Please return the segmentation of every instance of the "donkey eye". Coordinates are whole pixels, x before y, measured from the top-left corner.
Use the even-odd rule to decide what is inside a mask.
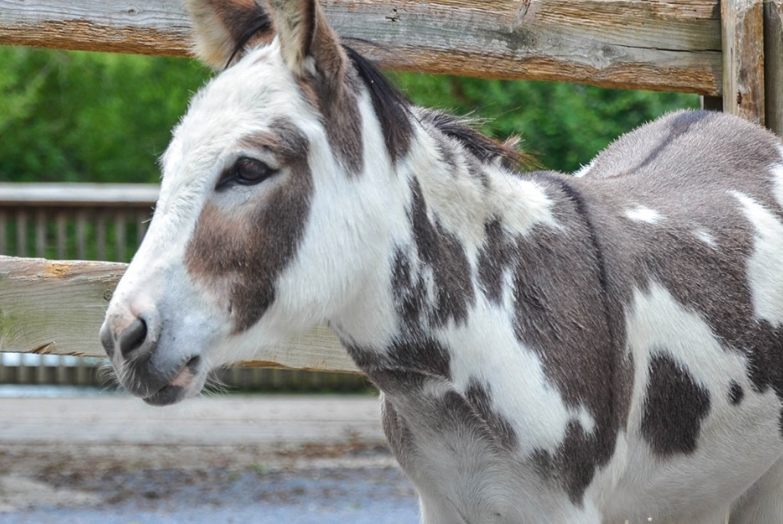
[[[259,184],[277,172],[262,161],[251,158],[243,157],[238,159],[235,163],[221,178],[216,189],[220,190],[229,187],[234,184],[249,186]]]

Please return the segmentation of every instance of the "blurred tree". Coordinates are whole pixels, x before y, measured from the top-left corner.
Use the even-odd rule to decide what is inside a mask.
[[[190,60],[106,54],[53,51],[0,47],[0,62],[7,72],[0,82],[0,181],[85,181],[108,182],[156,182],[159,178],[156,160],[168,144],[171,129],[185,111],[191,94],[204,83],[210,73]]]
[[[0,63],[4,72],[0,77],[0,181],[55,181],[154,182],[160,179],[156,160],[168,144],[171,130],[185,111],[190,97],[209,78],[210,72],[194,61],[182,59],[0,47]],[[696,107],[699,99],[693,95],[609,90],[574,84],[535,82],[492,81],[469,78],[396,73],[391,76],[415,103],[475,117],[484,132],[501,139],[518,133],[523,139],[522,147],[550,169],[574,171],[617,136],[665,112],[682,107]]]

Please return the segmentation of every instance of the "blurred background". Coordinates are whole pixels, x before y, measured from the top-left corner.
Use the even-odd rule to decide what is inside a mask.
[[[226,393],[164,409],[150,408],[117,392],[102,372],[100,359],[0,353],[0,523],[29,523],[253,522],[415,522],[417,510],[413,491],[395,467],[380,430],[377,393],[362,376],[232,367],[217,373]],[[159,175],[157,160],[167,146],[171,130],[187,109],[188,100],[212,74],[193,60],[0,47],[0,184],[0,208],[0,255],[128,262],[144,235],[154,202]],[[482,131],[498,139],[520,134],[523,149],[547,169],[575,172],[616,137],[666,112],[700,105],[697,95],[610,90],[574,84],[484,80],[462,77],[391,73],[392,78],[414,103],[474,118]],[[40,183],[70,183],[43,192]],[[112,190],[108,184],[135,184]]]

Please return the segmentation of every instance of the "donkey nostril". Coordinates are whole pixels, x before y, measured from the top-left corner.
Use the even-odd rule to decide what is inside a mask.
[[[136,318],[134,322],[121,333],[119,337],[119,346],[122,354],[126,359],[142,347],[147,338],[148,331],[146,322],[140,318]]]

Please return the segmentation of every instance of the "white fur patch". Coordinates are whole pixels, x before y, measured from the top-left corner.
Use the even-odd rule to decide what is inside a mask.
[[[585,177],[590,171],[593,167],[595,163],[595,159],[588,164],[583,166],[580,169],[574,173],[573,174],[574,177],[579,178]]]
[[[717,248],[717,242],[714,236],[710,232],[700,229],[693,231],[693,235],[699,240],[704,243],[713,248]]]
[[[757,318],[765,320],[777,327],[783,325],[783,224],[777,216],[768,209],[747,195],[735,191],[734,195],[741,204],[743,213],[755,228],[754,245],[753,251],[747,263],[748,267],[747,276],[751,291],[754,314]]]
[[[629,219],[638,222],[642,222],[652,224],[656,224],[664,218],[658,211],[640,205],[633,208],[626,210],[624,214]]]
[[[631,307],[626,314],[628,345],[633,357],[635,368],[634,392],[633,397],[637,402],[632,409],[631,419],[636,423],[641,421],[641,401],[645,396],[650,360],[655,353],[665,352],[686,369],[701,386],[712,392],[722,391],[730,379],[739,380],[741,385],[748,387],[745,381],[746,369],[745,358],[738,353],[724,350],[717,337],[704,319],[697,313],[680,304],[665,287],[657,283],[651,283],[647,291],[635,290]]]
[[[552,212],[553,203],[542,186],[531,180],[499,174],[490,178],[492,190],[491,199],[494,205],[496,216],[502,217],[504,225],[513,233],[523,235],[528,234],[537,225],[558,229],[562,229],[562,225],[558,223]]]
[[[779,149],[781,157],[781,163],[777,164],[772,167],[773,183],[773,194],[781,208],[783,208],[783,145]]]
[[[451,350],[451,372],[455,387],[462,392],[466,391],[471,380],[475,380],[490,391],[493,409],[509,422],[518,437],[522,453],[529,453],[537,449],[555,450],[564,440],[567,423],[572,420],[579,420],[588,434],[595,428],[595,422],[591,414],[583,407],[575,409],[566,406],[561,394],[552,384],[546,375],[539,356],[517,341],[508,312],[488,303],[480,303],[471,312],[468,322],[463,326],[449,330],[440,336]]]

